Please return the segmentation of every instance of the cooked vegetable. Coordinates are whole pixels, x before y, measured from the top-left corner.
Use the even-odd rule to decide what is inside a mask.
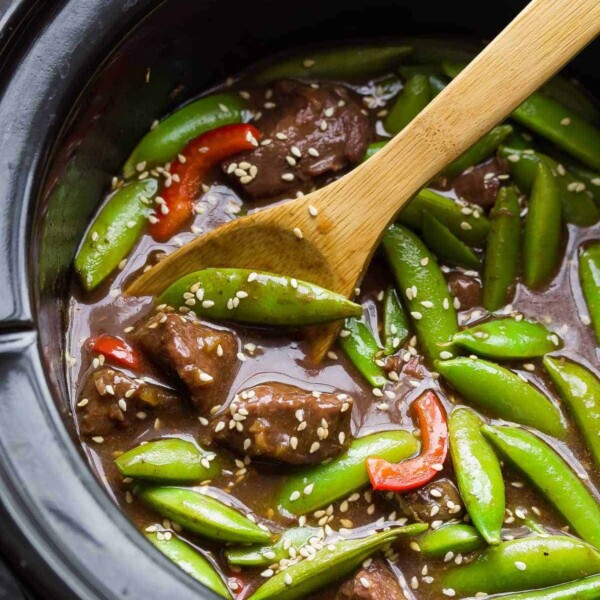
[[[409,326],[408,319],[397,293],[394,287],[390,284],[385,291],[383,303],[383,324],[384,354],[389,355],[394,354],[404,343],[408,337],[409,333]]]
[[[420,443],[407,431],[399,430],[375,433],[353,441],[348,451],[327,463],[297,471],[288,478],[279,492],[278,505],[287,512],[296,515],[301,515],[309,513],[351,493],[365,486],[370,481],[365,462],[370,457],[376,457],[393,462],[398,462],[416,454]]]
[[[362,308],[345,297],[310,283],[275,274],[235,268],[210,268],[186,275],[170,286],[158,299],[158,304],[166,304],[173,307],[187,307],[197,315],[214,319],[275,326],[301,326],[337,320],[348,317],[362,315]]]
[[[459,408],[452,411],[449,418],[450,450],[462,499],[472,521],[488,544],[498,544],[505,515],[505,488],[500,463],[493,450],[480,431],[483,422],[476,414],[465,408]]]
[[[453,336],[453,343],[471,353],[485,357],[504,360],[533,358],[542,356],[559,348],[561,344],[560,338],[545,328],[542,324],[513,318],[501,318],[482,323],[466,329],[462,330]]]
[[[94,219],[75,258],[75,270],[82,284],[87,291],[91,291],[100,285],[119,265],[127,257],[148,224],[148,219],[152,211],[148,204],[149,200],[157,193],[158,184],[155,179],[148,178],[124,186],[112,195]]]
[[[231,594],[215,568],[207,559],[182,540],[170,534],[168,539],[164,538],[164,534],[152,533],[147,533],[146,537],[161,552],[176,564],[189,575],[210,589],[217,594],[225,598],[231,598]]]
[[[526,430],[505,426],[499,427],[485,426],[481,429],[484,435],[506,460],[526,477],[539,491],[564,517],[576,533],[583,539],[597,548],[600,547],[600,505],[579,478],[555,450],[540,438]]]
[[[509,370],[487,361],[465,357],[452,360],[435,362],[435,367],[467,401],[483,408],[490,412],[493,416],[529,426],[559,438],[565,437],[566,429],[561,413],[550,401],[534,387]]]
[[[535,289],[540,287],[549,280],[556,270],[560,261],[561,239],[561,224],[559,190],[552,172],[550,168],[542,162],[537,167],[537,172],[531,192],[528,205],[528,210],[525,222],[523,251],[524,269],[524,280],[529,287]]]
[[[600,242],[592,242],[581,249],[579,255],[579,275],[583,293],[587,306],[591,323],[594,329],[597,341],[600,343]]]
[[[429,358],[450,357],[456,353],[451,343],[452,336],[458,329],[456,312],[444,276],[432,255],[415,234],[400,225],[393,225],[388,230],[383,240],[383,249],[409,313],[418,338]]]
[[[450,524],[436,529],[430,529],[418,538],[417,542],[421,553],[427,558],[439,558],[444,557],[450,552],[454,554],[467,554],[480,548],[485,545],[485,541],[481,536],[476,528],[465,524]]]
[[[499,190],[495,204],[490,213],[490,229],[487,244],[483,277],[483,306],[490,311],[498,310],[507,304],[511,299],[514,291],[518,267],[521,235],[520,210],[517,194],[514,187],[504,187]]]
[[[124,177],[129,178],[138,171],[162,165],[176,158],[178,154],[188,142],[206,132],[222,126],[242,122],[245,103],[238,94],[220,93],[205,97],[184,106],[165,119],[145,135],[135,148],[123,167]]]
[[[432,97],[429,81],[427,76],[418,74],[409,79],[394,104],[384,122],[384,126],[388,132],[395,134],[399,132],[407,126],[412,120],[430,101]]]
[[[139,493],[139,498],[160,514],[175,521],[184,529],[198,534],[206,538],[223,542],[256,543],[267,543],[271,541],[273,535],[267,530],[262,528],[235,509],[205,493],[184,488],[170,487],[149,487],[142,489]]]
[[[193,443],[179,438],[163,438],[140,445],[119,456],[114,462],[122,476],[150,481],[163,482],[186,482],[203,481],[211,479],[218,475],[221,470],[215,454],[201,449]]]
[[[405,491],[420,487],[427,483],[436,476],[443,467],[448,451],[448,431],[445,412],[437,395],[431,391],[427,391],[414,402],[411,407],[416,414],[421,432],[422,448],[419,456],[395,464],[383,458],[368,457],[367,462],[367,468],[372,486],[377,490]]]
[[[352,318],[347,320],[339,336],[339,344],[356,368],[373,387],[381,387],[385,385],[387,381],[383,369],[375,363],[377,353],[382,352],[373,335],[364,323],[356,319]]]
[[[87,345],[91,351],[100,354],[111,363],[135,370],[139,368],[142,362],[142,359],[139,353],[131,347],[128,343],[121,339],[107,334],[103,334],[94,338],[90,338],[87,342]]]

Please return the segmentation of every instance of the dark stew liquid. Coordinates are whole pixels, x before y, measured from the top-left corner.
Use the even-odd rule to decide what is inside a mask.
[[[597,204],[600,180],[592,165],[600,156],[600,146],[586,164],[546,138],[538,123],[529,126],[515,113],[500,143],[440,176],[427,186],[470,219],[455,230],[442,214],[433,212],[442,231],[400,217],[402,231],[414,231],[427,245],[434,268],[444,275],[457,314],[457,330],[510,318],[511,323],[535,322],[546,328],[550,348],[529,350],[528,357],[501,355],[516,339],[500,339],[489,353],[475,351],[488,333],[474,333],[473,345],[434,357],[450,363],[460,355],[471,361],[453,384],[440,373],[423,347],[420,311],[414,309],[414,291],[401,289],[391,269],[389,253],[377,252],[354,299],[362,308],[368,339],[377,344],[377,352],[363,359],[376,367],[385,385],[372,385],[360,371],[360,360],[350,358],[338,342],[320,363],[311,360],[305,328],[195,317],[192,309],[204,302],[193,290],[178,307],[157,306],[158,300],[124,296],[127,281],[202,233],[263,206],[322,187],[360,162],[407,123],[448,82],[456,66],[441,62],[445,51],[431,44],[429,54],[420,47],[381,58],[382,48],[335,48],[261,66],[210,94],[225,94],[211,109],[223,112],[228,96],[243,104],[239,118],[216,124],[235,128],[241,121],[253,125],[261,135],[250,149],[220,159],[203,171],[182,226],[167,239],[152,234],[144,224],[132,251],[118,257],[118,268],[83,287],[81,261],[70,292],[67,368],[81,444],[104,488],[137,527],[173,558],[165,546],[177,539],[207,559],[192,574],[206,583],[206,569],[223,581],[210,587],[233,598],[271,598],[259,586],[286,573],[282,598],[378,599],[470,597],[564,585],[590,587],[561,597],[599,598],[600,556],[594,548],[594,532],[587,532],[557,500],[554,486],[566,486],[576,504],[585,493],[600,514],[598,463],[594,459],[592,437],[600,435],[598,341],[595,335],[600,270],[596,272],[596,289],[581,274],[582,251],[600,243]],[[461,478],[481,479],[480,467],[451,453],[458,431],[450,431],[450,449],[441,464],[427,462],[423,422],[418,419],[415,405],[430,390],[443,409],[442,435],[435,442],[448,451],[448,417],[461,405],[496,429],[530,433],[560,458],[584,488],[571,488],[552,470],[531,476],[521,461],[503,453],[491,434],[477,438],[493,456],[499,456],[505,489],[493,500],[505,505],[499,538],[489,544],[476,532],[498,507],[490,507],[487,518]],[[355,439],[403,430],[412,434],[413,449],[392,470],[421,452],[425,462],[419,482],[408,489],[385,480],[377,492],[365,476],[354,489],[298,516],[278,503],[287,480],[309,466],[325,465],[346,452]],[[241,567],[228,561],[226,551],[245,547],[243,542],[206,535],[169,517],[169,511],[143,499],[148,491],[175,486],[209,494],[270,532],[274,542],[289,528],[316,528],[312,540],[286,549],[286,558]],[[485,269],[491,269],[489,232],[478,241],[461,240],[472,219],[488,217],[494,228],[500,190],[508,187],[518,196],[517,229],[526,228],[516,280],[501,291],[503,302],[492,310],[483,306]],[[208,480],[173,482],[123,476],[114,460],[149,441],[177,438],[190,441],[220,465]],[[162,209],[177,195],[166,190],[180,184],[191,155],[182,146],[197,135],[186,138],[168,161],[137,160],[125,181],[117,174],[107,201],[131,181],[154,179],[159,183],[155,199],[143,198],[141,204],[159,216],[144,221],[151,228],[175,212]],[[318,571],[322,556],[342,542],[412,523],[427,523],[428,532],[399,537],[352,562],[342,559],[323,569],[325,576],[315,584],[301,584],[293,568],[305,560]],[[467,370],[483,360],[517,375],[518,383],[536,389],[561,421],[561,435],[551,435],[541,414],[539,423],[518,422],[522,404],[530,401],[519,388],[478,378]],[[552,185],[582,198],[589,217],[569,217],[564,209],[558,239],[548,221],[528,214],[528,205],[533,195],[540,211],[551,205]],[[587,369],[589,388],[570,379],[571,393],[588,400],[586,426],[550,376],[545,354],[559,370],[572,363]],[[472,545],[442,544],[435,557],[421,547],[425,536],[458,523],[470,525]],[[563,134],[568,137],[570,120],[581,114],[588,127],[595,130],[596,107],[574,83],[570,106],[564,105]],[[384,331],[384,293],[396,288],[410,331],[395,341],[394,329]],[[551,166],[534,172],[535,182],[518,173],[518,164],[539,155],[550,156]],[[105,334],[123,342],[133,361],[98,340]],[[454,241],[470,247],[470,267],[448,249]],[[558,545],[540,567],[541,540],[555,540]],[[537,95],[564,104],[551,84]],[[427,289],[419,289],[422,311],[432,310]],[[93,239],[95,224],[87,234],[92,251],[103,240]],[[530,540],[532,545],[511,551],[514,540]],[[524,273],[547,269],[542,281]],[[344,339],[355,335],[350,325],[341,332]],[[501,401],[513,407],[504,412],[493,404]],[[500,245],[502,256],[516,248]],[[312,490],[297,490],[306,499]]]

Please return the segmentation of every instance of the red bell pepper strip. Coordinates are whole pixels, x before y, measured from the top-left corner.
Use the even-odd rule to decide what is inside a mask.
[[[164,186],[160,194],[166,203],[156,210],[156,219],[152,219],[149,231],[156,241],[166,241],[179,231],[192,215],[194,201],[197,197],[202,183],[208,171],[230,156],[256,147],[261,134],[254,126],[246,124],[234,124],[220,127],[205,133],[190,141],[181,152],[183,160],[175,160],[171,168],[171,183],[169,187]]]
[[[130,346],[124,341],[116,337],[107,334],[103,334],[95,338],[91,338],[87,341],[89,349],[102,355],[112,363],[133,369],[138,369],[141,362],[141,356]]]
[[[379,458],[367,458],[367,468],[373,488],[377,490],[406,491],[423,486],[437,475],[447,456],[449,436],[445,412],[437,395],[431,391],[427,391],[414,402],[411,408],[416,414],[422,434],[422,450],[419,456],[395,464]]]

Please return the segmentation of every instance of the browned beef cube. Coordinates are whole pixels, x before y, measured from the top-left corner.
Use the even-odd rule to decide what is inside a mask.
[[[223,169],[237,180],[241,180],[245,191],[254,198],[263,198],[281,194],[298,186],[298,182],[308,181],[317,176],[338,171],[349,165],[360,162],[364,155],[369,141],[369,120],[344,86],[321,84],[317,87],[290,80],[282,80],[275,84],[272,102],[276,107],[264,110],[263,117],[255,123],[263,135],[260,145],[254,150],[239,154],[223,163]],[[256,170],[254,177],[248,182],[243,179],[249,176],[239,171],[239,164],[248,163],[250,176]]]
[[[452,184],[458,196],[468,202],[479,205],[484,208],[491,208],[495,201],[501,182],[498,178],[499,175],[507,174],[508,170],[506,162],[502,159],[494,157],[482,164],[468,169],[454,180]]]
[[[413,491],[403,494],[398,494],[398,500],[402,509],[406,515],[415,520],[423,522],[433,522],[439,520],[461,519],[464,512],[459,492],[451,480],[443,478],[435,481]]]
[[[360,569],[353,578],[343,583],[334,597],[334,600],[405,600],[404,594],[400,586],[398,579],[386,562],[382,559],[373,559],[368,566]]]
[[[108,367],[104,367],[92,373],[81,392],[78,411],[79,424],[81,433],[85,435],[105,435],[116,429],[126,428],[137,420],[145,418],[147,412],[178,412],[182,407],[182,401],[177,395],[166,389],[159,386],[134,380],[123,373]]]
[[[155,363],[167,370],[169,374],[179,378],[189,389],[193,403],[202,412],[206,412],[221,398],[226,396],[228,388],[233,378],[236,367],[238,343],[236,337],[230,332],[210,327],[191,317],[177,314],[159,313],[146,320],[135,330],[134,337],[137,342]]]
[[[474,277],[458,272],[452,272],[446,275],[449,290],[452,296],[457,297],[463,310],[467,310],[476,306],[480,306],[482,302],[482,287],[479,281]]]
[[[216,440],[238,452],[253,457],[261,457],[294,464],[315,464],[341,453],[349,445],[352,401],[346,394],[312,393],[283,383],[273,382],[245,390],[236,396],[226,411],[216,416],[212,428]]]

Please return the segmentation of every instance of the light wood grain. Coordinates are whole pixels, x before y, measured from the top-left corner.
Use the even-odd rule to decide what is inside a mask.
[[[600,33],[600,0],[534,0],[473,60],[471,64],[398,135],[371,159],[340,179],[305,197],[274,206],[231,222],[190,242],[134,281],[126,292],[135,295],[158,294],[181,276],[204,267],[233,266],[276,272],[313,282],[351,297],[386,228],[400,210],[419,189],[499,122]],[[334,325],[320,330],[312,339],[315,359],[323,357],[338,329]],[[317,217],[310,216],[309,205],[318,208]],[[293,230],[302,232],[300,240]]]

